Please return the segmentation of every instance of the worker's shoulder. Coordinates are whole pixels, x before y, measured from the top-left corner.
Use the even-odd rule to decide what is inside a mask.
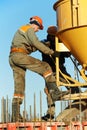
[[[25,32],[31,28],[32,29],[31,25],[27,24],[26,25],[22,25],[19,29],[20,31]]]

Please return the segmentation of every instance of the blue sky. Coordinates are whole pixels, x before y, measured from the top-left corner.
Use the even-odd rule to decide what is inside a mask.
[[[56,1],[57,0],[30,0],[32,1],[26,0],[13,0],[15,1],[9,0],[0,0],[0,41],[1,45],[0,50],[0,88],[0,102],[3,95],[5,99],[8,94],[8,96],[11,100],[13,96],[13,94],[14,84],[12,71],[9,65],[8,59],[9,57],[9,53],[12,39],[15,32],[21,25],[26,24],[29,22],[29,18],[32,16],[37,15],[41,17],[43,19],[44,29],[43,31],[39,31],[39,33],[37,33],[37,35],[40,40],[46,38],[46,31],[48,26],[52,25],[56,25],[56,13],[53,9],[53,6]],[[45,113],[46,111],[47,104],[46,103],[46,97],[43,91],[43,90],[45,86],[43,78],[39,76],[39,75],[29,71],[27,71],[26,74],[26,92],[25,90],[26,96],[26,107],[29,112],[29,106],[31,105],[33,110],[33,99],[34,93],[36,93],[37,109],[37,113],[39,113],[39,100],[40,90],[42,93],[42,108],[43,106],[42,112]],[[38,58],[41,59],[41,56],[39,52],[35,52],[33,55],[33,56]],[[59,108],[58,109],[59,111]]]

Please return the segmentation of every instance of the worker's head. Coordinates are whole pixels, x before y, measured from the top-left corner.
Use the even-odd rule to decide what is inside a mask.
[[[38,16],[34,16],[30,18],[30,24],[34,24],[38,26],[40,30],[43,30],[43,23],[42,19]]]
[[[47,39],[52,43],[56,42],[55,41],[55,37],[57,32],[57,27],[55,26],[49,26],[47,30],[48,36],[47,34]]]
[[[55,36],[57,32],[57,27],[55,26],[49,26],[47,30],[47,33],[50,35]]]

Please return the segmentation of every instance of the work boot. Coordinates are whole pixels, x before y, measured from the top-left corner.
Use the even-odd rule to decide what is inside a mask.
[[[61,97],[63,97],[65,95],[69,94],[69,91],[60,91],[56,85],[56,83],[54,82],[49,82],[45,85],[47,85],[48,91],[50,94],[53,101],[56,101],[61,99]]]
[[[20,113],[20,103],[19,98],[13,98],[12,105],[12,122],[23,122],[23,118]]]
[[[80,88],[78,87],[70,87],[71,91],[71,94],[80,93],[82,92]]]
[[[49,114],[45,114],[47,115],[41,117],[42,121],[52,121],[54,119],[54,115]]]

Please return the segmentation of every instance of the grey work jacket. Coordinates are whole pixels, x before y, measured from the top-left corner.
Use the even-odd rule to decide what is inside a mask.
[[[28,53],[29,54],[32,52],[36,51],[37,50],[38,50],[46,54],[50,55],[54,53],[54,51],[49,48],[39,41],[35,33],[33,27],[32,29],[31,25],[27,24],[29,25],[25,25],[19,28],[15,34],[12,41],[12,45],[11,48],[18,47],[16,48],[21,48],[25,49]]]

